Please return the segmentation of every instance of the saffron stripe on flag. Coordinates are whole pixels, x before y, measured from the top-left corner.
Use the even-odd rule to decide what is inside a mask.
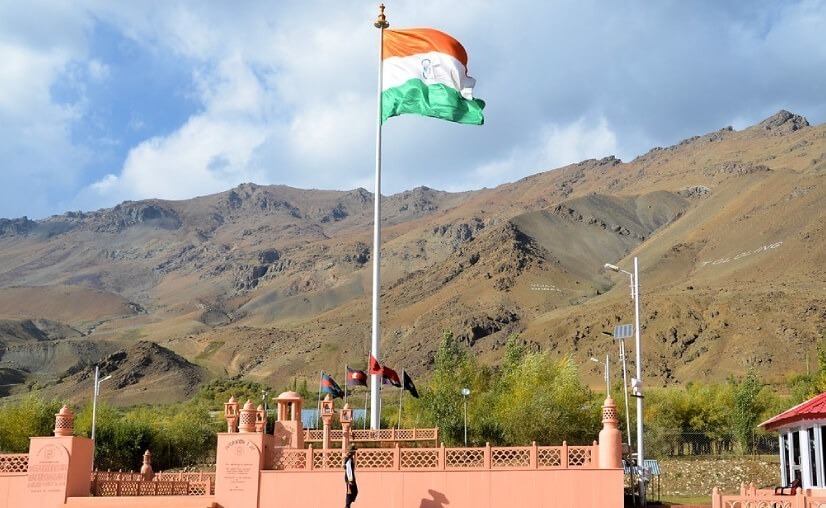
[[[441,31],[429,28],[414,28],[416,29],[384,30],[383,39],[383,58],[402,57],[434,51],[450,55],[467,67],[468,56],[466,50],[456,39]]]

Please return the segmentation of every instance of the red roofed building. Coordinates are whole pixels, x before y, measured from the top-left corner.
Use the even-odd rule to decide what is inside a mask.
[[[826,393],[822,393],[758,425],[768,430],[777,430],[779,434],[782,485],[790,485],[794,478],[799,475],[804,489],[813,488],[826,488],[826,427]]]

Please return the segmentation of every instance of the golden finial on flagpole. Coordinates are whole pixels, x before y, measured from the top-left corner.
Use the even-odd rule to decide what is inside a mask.
[[[389,23],[386,19],[384,12],[386,6],[382,3],[379,7],[380,8],[380,12],[374,24],[375,28],[385,29],[389,27]]]

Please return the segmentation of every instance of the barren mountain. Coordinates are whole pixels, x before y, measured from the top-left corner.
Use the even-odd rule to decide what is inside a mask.
[[[456,194],[421,188],[382,198],[382,361],[425,377],[444,329],[452,330],[484,362],[497,363],[506,337],[515,332],[530,346],[581,360],[583,373],[596,384],[600,373],[587,357],[609,354],[615,362],[618,348],[602,332],[634,320],[627,275],[603,270],[606,261],[633,272],[633,257],[639,257],[644,376],[648,384],[666,385],[698,380],[722,380],[754,366],[769,383],[805,369],[826,326],[826,252],[823,230],[826,217],[826,125],[810,126],[805,118],[784,111],[741,132],[726,128],[624,162],[612,157],[569,165],[494,188]],[[364,368],[370,342],[373,196],[363,189],[343,192],[245,184],[223,193],[182,201],[146,200],[92,212],[75,212],[42,220],[0,219],[0,373],[5,395],[28,390],[34,383],[60,396],[86,398],[93,364],[103,362],[124,380],[144,359],[160,356],[168,360],[125,383],[102,385],[119,404],[159,400],[156,387],[166,386],[165,400],[184,397],[209,376],[242,377],[281,387],[295,376],[316,379],[319,369],[340,373],[346,364]],[[142,359],[133,365],[111,363],[117,352]],[[634,343],[626,343],[633,365]]]

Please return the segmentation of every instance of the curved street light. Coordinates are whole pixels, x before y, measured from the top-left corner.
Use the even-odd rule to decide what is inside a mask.
[[[604,367],[604,377],[606,384],[606,398],[610,398],[610,372],[609,359],[609,355],[606,356]],[[594,357],[590,357],[590,360],[600,365],[601,361]]]
[[[109,375],[103,378],[99,378],[99,366],[95,366],[95,371],[94,385],[93,406],[92,424],[91,431],[91,438],[94,442],[95,437],[96,423],[96,410],[97,400],[99,393],[99,387],[102,382],[111,378],[113,376]]]
[[[634,273],[629,272],[609,263],[604,264],[604,268],[612,271],[624,273],[630,277],[631,296],[634,301],[635,307],[635,341],[636,349],[635,353],[636,367],[636,377],[632,379],[632,396],[636,397],[637,401],[637,464],[641,472],[639,482],[639,488],[641,499],[641,504],[645,505],[644,453],[643,434],[643,397],[642,388],[641,355],[640,321],[639,316],[640,312],[639,277],[638,258],[634,256]]]

